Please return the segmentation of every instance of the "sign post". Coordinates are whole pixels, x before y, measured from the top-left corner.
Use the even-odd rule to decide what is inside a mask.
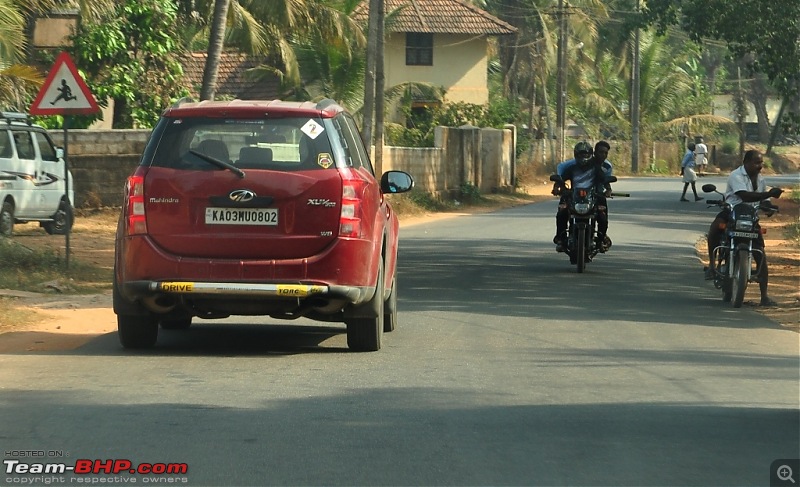
[[[69,196],[70,186],[68,150],[68,127],[71,115],[98,113],[100,109],[88,87],[77,70],[68,53],[62,51],[56,59],[46,79],[29,110],[30,115],[64,115],[63,127],[64,135],[64,156],[65,198],[71,208],[75,208],[73,202]],[[65,266],[69,268],[71,223],[69,219],[74,217],[74,212],[68,212],[65,230]]]

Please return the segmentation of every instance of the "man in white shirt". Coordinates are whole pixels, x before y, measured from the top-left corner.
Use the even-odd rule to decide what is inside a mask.
[[[775,187],[767,191],[764,178],[760,173],[763,167],[763,155],[757,150],[749,150],[744,154],[743,164],[729,175],[724,199],[729,203],[731,208],[740,203],[746,203],[758,207],[763,201],[773,197],[778,199],[784,190]],[[714,279],[714,268],[713,251],[720,245],[730,214],[730,209],[723,209],[715,218],[710,227],[707,237],[709,260],[709,266],[705,276],[707,280]],[[759,283],[761,295],[761,306],[776,306],[776,303],[769,298],[767,293],[768,281],[768,271],[766,255],[764,251],[764,236],[760,234],[758,239],[753,242],[753,248],[758,248],[762,252],[754,252],[755,258],[760,260],[759,265],[761,272],[759,278]]]
[[[701,177],[705,175],[708,162],[708,148],[704,141],[703,136],[698,136],[696,138],[695,151],[694,149],[695,157],[695,165],[698,169],[698,173]]]

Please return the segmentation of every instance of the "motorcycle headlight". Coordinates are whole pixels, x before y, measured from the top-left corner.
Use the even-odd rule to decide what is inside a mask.
[[[591,207],[592,206],[588,203],[576,203],[574,206],[574,211],[579,214],[585,214],[589,212]]]
[[[751,220],[737,220],[735,226],[736,230],[742,230],[749,231],[753,229],[753,221]]]

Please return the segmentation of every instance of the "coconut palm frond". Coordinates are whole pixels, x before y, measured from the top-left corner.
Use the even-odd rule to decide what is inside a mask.
[[[0,0],[0,69],[4,63],[11,63],[20,60],[21,56],[24,51],[26,44],[26,39],[24,33],[25,18],[20,9],[16,8],[15,4],[10,0]]]
[[[228,21],[231,27],[228,31],[227,40],[230,44],[236,45],[240,49],[246,52],[258,55],[267,55],[272,53],[272,44],[261,21],[254,16],[253,13],[242,7],[239,2],[231,2],[230,9],[228,13]]]
[[[0,70],[0,108],[21,111],[26,111],[31,100],[44,81],[42,73],[30,66],[15,64]]]
[[[430,83],[418,82],[406,82],[390,87],[384,91],[384,95],[387,100],[397,100],[404,97],[410,100],[427,101],[432,101],[443,102],[446,90],[442,87]]]

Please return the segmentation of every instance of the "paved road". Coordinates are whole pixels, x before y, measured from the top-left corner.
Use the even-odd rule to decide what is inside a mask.
[[[797,336],[746,307],[737,310],[724,306],[717,291],[704,279],[693,247],[715,212],[700,203],[679,203],[680,181],[629,179],[614,186],[635,196],[611,201],[612,252],[598,257],[581,276],[552,246],[555,200],[490,214],[460,217],[404,228],[401,238],[399,283],[401,322],[379,353],[348,354],[342,327],[305,321],[258,326],[258,319],[203,323],[186,332],[162,332],[157,349],[142,354],[122,351],[112,333],[71,352],[0,355],[0,444],[8,461],[14,450],[44,451],[44,457],[22,458],[23,464],[64,461],[46,451],[64,452],[67,463],[79,459],[127,459],[134,463],[187,463],[189,473],[168,478],[205,485],[768,485],[773,460],[799,456],[800,444],[800,364]],[[7,473],[1,479],[16,483],[21,476]],[[138,474],[139,483],[157,477]]]

